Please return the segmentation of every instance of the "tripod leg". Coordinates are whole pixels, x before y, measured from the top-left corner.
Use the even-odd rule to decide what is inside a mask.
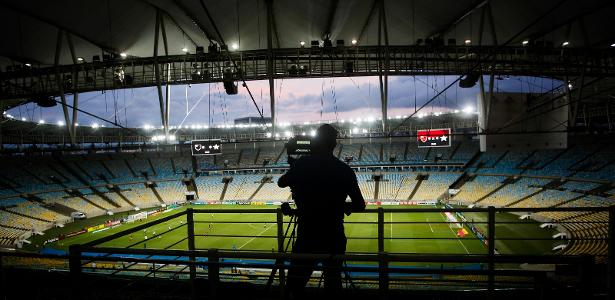
[[[266,290],[269,290],[271,287],[275,278],[275,274],[276,274],[278,270],[277,266],[284,263],[284,261],[282,260],[276,260],[273,267],[268,279],[266,286]],[[296,218],[293,214],[291,217],[284,234],[284,240],[286,240],[287,236],[292,224],[293,228],[291,236],[293,239],[296,225]],[[282,253],[286,253],[290,244],[290,240],[289,243],[285,248]],[[281,269],[280,271],[282,272],[285,270]]]

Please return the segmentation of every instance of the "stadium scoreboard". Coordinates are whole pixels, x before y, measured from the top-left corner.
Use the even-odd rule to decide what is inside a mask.
[[[191,143],[191,151],[193,156],[204,155],[217,155],[222,154],[222,148],[220,140],[192,140]]]
[[[439,129],[417,130],[417,142],[419,148],[438,147],[451,147],[451,128],[443,128]]]

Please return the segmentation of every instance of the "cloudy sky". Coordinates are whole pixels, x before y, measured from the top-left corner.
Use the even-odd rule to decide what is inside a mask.
[[[380,117],[379,83],[377,77],[340,77],[338,78],[289,79],[275,80],[276,105],[277,121],[286,123]],[[207,125],[210,119],[212,125],[232,124],[235,118],[259,115],[245,88],[240,86],[238,95],[226,95],[221,83],[186,86],[172,86],[171,126]],[[145,125],[160,126],[160,110],[155,86],[154,87],[85,93],[79,96],[79,107],[83,110],[110,121],[129,127],[141,127]],[[404,115],[410,114],[455,80],[457,76],[397,76],[389,78],[389,116]],[[439,97],[420,112],[427,113],[475,107],[478,90],[478,84],[474,88],[462,89],[456,84]],[[512,77],[494,81],[498,92],[546,92],[557,86],[558,82],[542,78]],[[61,105],[51,108],[42,108],[31,103],[13,109],[8,112],[14,116],[37,122],[42,119],[47,123],[55,123],[64,121]],[[270,116],[268,81],[249,81],[248,86],[265,116]],[[79,125],[103,124],[110,126],[114,126],[81,113],[78,118]],[[67,100],[72,104],[72,95]]]

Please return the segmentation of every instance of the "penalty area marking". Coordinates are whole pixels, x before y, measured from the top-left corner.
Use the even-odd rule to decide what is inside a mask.
[[[268,227],[262,231],[257,235],[253,237],[249,240],[239,247],[237,249],[239,250],[243,248],[245,246],[250,243],[255,239],[263,234],[272,227]]]

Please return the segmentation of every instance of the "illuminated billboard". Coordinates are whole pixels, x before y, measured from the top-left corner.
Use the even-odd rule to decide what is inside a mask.
[[[437,129],[417,130],[417,142],[419,148],[436,147],[451,147],[451,128],[445,128],[443,129]]]

